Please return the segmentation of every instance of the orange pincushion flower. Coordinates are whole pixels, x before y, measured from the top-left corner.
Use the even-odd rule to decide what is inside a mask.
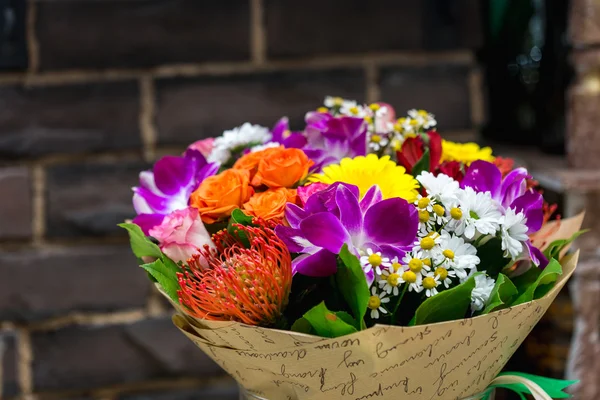
[[[283,219],[285,209],[287,203],[296,203],[297,196],[296,189],[278,188],[276,189],[269,189],[264,192],[254,194],[249,201],[244,204],[243,209],[247,214],[256,217],[266,220]]]
[[[270,153],[275,152],[279,150],[283,150],[285,148],[282,146],[272,148],[268,148],[260,151],[249,153],[243,156],[237,160],[233,166],[234,169],[241,169],[249,171],[250,175],[250,180],[252,180],[257,171],[261,159],[268,157]]]
[[[282,187],[286,187],[290,188],[299,181],[305,178],[308,174],[309,169],[314,163],[302,150],[294,148],[285,149],[283,148],[273,148],[259,162],[256,173],[251,182],[253,186],[265,185],[272,188]]]
[[[201,254],[197,254],[188,261],[189,270],[177,274],[180,287],[179,296],[180,304],[186,307],[188,313],[196,318],[221,321],[237,321],[251,325],[274,326],[278,323],[287,304],[291,288],[292,277],[291,256],[285,245],[276,235],[274,230],[275,223],[264,222],[255,219],[254,223],[263,225],[256,227],[237,225],[238,229],[243,232],[250,242],[250,248],[245,248],[243,244],[225,230],[213,235],[217,248],[213,250],[206,245]],[[208,268],[203,268],[200,262],[205,258],[208,263]]]
[[[206,178],[196,190],[192,194],[190,198],[190,205],[198,209],[203,222],[211,224],[222,218],[229,216],[233,210],[240,207],[254,194],[254,190],[249,184],[249,172],[245,170],[229,169],[217,175]]]

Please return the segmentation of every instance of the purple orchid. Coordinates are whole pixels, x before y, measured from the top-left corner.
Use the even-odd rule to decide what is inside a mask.
[[[335,117],[328,113],[316,112],[309,112],[305,117],[307,125],[305,130],[308,140],[308,148],[304,151],[319,167],[323,167],[329,164],[339,162],[342,158],[349,157],[364,156],[367,152],[367,123],[361,118],[344,116],[340,117]]]
[[[133,201],[134,209],[138,215],[133,221],[147,234],[151,228],[161,223],[165,216],[176,210],[185,209],[188,205],[190,195],[206,177],[213,175],[219,170],[219,163],[208,163],[205,157],[196,150],[188,149],[182,157],[172,156],[165,156],[156,162],[152,171],[144,171],[140,173],[140,186],[132,188],[134,192]]]
[[[289,121],[287,117],[283,117],[276,123],[271,132],[272,137],[271,141],[277,143],[282,144],[286,148],[302,148],[307,145],[307,140],[305,136],[300,132],[294,132],[290,131],[289,125]]]
[[[308,198],[304,209],[289,203],[286,210],[286,218],[290,226],[277,226],[276,233],[286,244],[291,252],[302,254],[293,261],[293,272],[316,277],[324,277],[334,274],[337,269],[337,257],[343,245],[347,244],[351,252],[358,256],[370,249],[375,252],[381,252],[384,256],[401,258],[404,254],[404,249],[414,242],[418,227],[418,215],[415,207],[400,198],[383,199],[378,186],[372,186],[361,200],[359,200],[359,189],[355,186],[343,183],[335,183],[325,190],[314,193]],[[371,268],[366,274],[369,285],[374,281],[374,273]]]
[[[540,230],[543,223],[543,198],[540,193],[528,188],[527,181],[531,177],[525,168],[517,168],[511,171],[503,179],[501,172],[495,164],[481,160],[471,163],[461,183],[461,187],[471,187],[478,192],[490,192],[493,199],[497,201],[505,208],[513,208],[517,212],[523,212],[526,217],[526,223],[529,235]],[[533,263],[543,269],[549,262],[540,250],[534,247],[528,240],[526,244],[529,257]]]

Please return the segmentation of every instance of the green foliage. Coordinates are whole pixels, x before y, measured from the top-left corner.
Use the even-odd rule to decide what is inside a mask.
[[[414,319],[414,325],[418,325],[448,321],[465,318],[471,303],[471,293],[475,286],[475,277],[478,274],[475,274],[466,281],[450,289],[442,291],[438,294],[427,299],[417,308]]]
[[[501,238],[494,237],[481,246],[477,246],[477,255],[480,259],[478,269],[483,270],[492,278],[495,279],[498,275],[511,261],[510,259],[504,257],[504,252],[502,248]]]
[[[303,318],[309,323],[316,334],[317,335],[322,337],[333,338],[357,332],[357,330],[354,326],[356,323],[352,317],[346,312],[333,312],[328,310],[324,302],[322,302],[304,314]],[[302,321],[303,328],[307,328]],[[298,322],[296,320],[295,326]]]
[[[429,149],[426,149],[422,156],[419,160],[413,167],[410,175],[417,176],[422,172],[425,171],[429,171],[430,165],[430,153]]]
[[[129,235],[131,248],[136,257],[140,258],[145,257],[160,258],[162,255],[160,248],[146,237],[138,225],[131,223],[122,223],[117,225],[127,230]]]
[[[480,314],[484,315],[502,308],[508,307],[512,300],[518,293],[516,286],[512,282],[506,275],[500,273],[496,279],[496,282],[489,299],[488,304]]]
[[[315,335],[316,333],[311,324],[308,320],[302,317],[301,317],[294,322],[291,327],[290,330],[296,332]]]
[[[246,247],[251,246],[245,233],[246,232],[241,231],[234,226],[234,224],[239,224],[245,226],[252,225],[252,221],[253,217],[246,215],[242,210],[238,208],[233,211],[229,220],[227,227],[228,232],[232,235],[236,236],[243,242]]]
[[[338,269],[335,275],[336,284],[338,289],[351,310],[356,322],[355,328],[358,330],[366,329],[364,318],[367,308],[370,295],[364,272],[357,257],[348,250],[348,246],[344,244],[339,255],[341,263],[338,263]]]
[[[513,281],[518,291],[518,296],[510,306],[513,306],[531,301],[543,297],[554,285],[559,275],[562,275],[562,267],[558,261],[552,258],[544,270],[541,270],[535,266],[531,268],[525,273],[513,279]]]
[[[551,259],[553,258],[558,260],[560,257],[560,253],[577,238],[589,230],[582,230],[573,234],[570,238],[566,239],[561,239],[551,242],[549,246],[543,252],[547,259]]]
[[[177,292],[180,288],[177,280],[176,271],[166,265],[163,260],[159,258],[154,262],[141,265],[148,273],[151,276],[158,282],[164,291],[168,294],[171,299],[179,304]],[[173,262],[166,257],[163,258]]]

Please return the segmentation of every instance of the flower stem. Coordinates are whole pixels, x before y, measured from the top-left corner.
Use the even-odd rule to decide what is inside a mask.
[[[401,302],[407,290],[409,284],[405,282],[404,287],[400,295],[397,303],[395,307],[394,306],[394,310],[391,315],[391,322],[393,325],[395,320],[396,314],[397,312]]]

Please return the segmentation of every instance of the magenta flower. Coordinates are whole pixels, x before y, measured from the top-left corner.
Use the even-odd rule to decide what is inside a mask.
[[[289,126],[289,121],[287,117],[283,117],[276,123],[271,132],[272,137],[271,142],[282,144],[286,148],[302,148],[307,145],[307,140],[305,136],[300,132],[294,132],[290,131]]]
[[[140,173],[140,186],[132,188],[134,192],[133,201],[134,208],[138,216],[133,220],[147,235],[151,228],[161,223],[165,216],[176,210],[187,208],[190,195],[206,177],[213,175],[219,170],[219,163],[208,163],[203,155],[196,150],[188,149],[183,156],[165,156],[156,162],[152,171],[144,171]]]
[[[360,201],[357,186],[337,182],[327,189],[314,193],[307,201],[304,209],[289,203],[286,210],[286,218],[290,226],[277,226],[276,231],[292,252],[301,253],[293,262],[293,272],[311,276],[322,277],[334,274],[337,269],[337,257],[343,245],[347,244],[351,252],[358,256],[365,254],[370,249],[391,258],[395,256],[403,257],[405,248],[414,242],[418,226],[418,215],[415,207],[399,197],[383,200],[378,186],[372,186]],[[374,271],[369,269],[366,273],[368,283],[371,284],[374,278]]]

